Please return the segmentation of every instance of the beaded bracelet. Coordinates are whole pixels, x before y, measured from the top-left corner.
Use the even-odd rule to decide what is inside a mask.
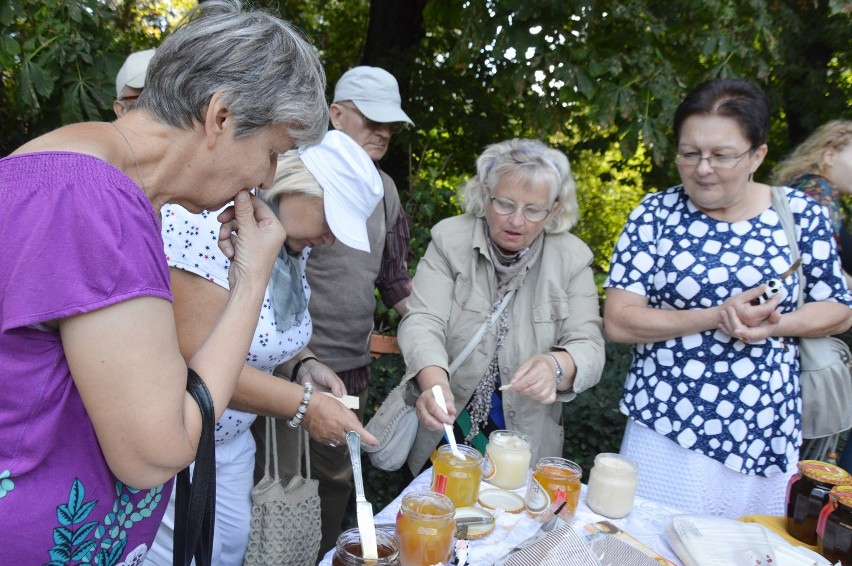
[[[306,356],[298,361],[294,366],[291,375],[291,382],[296,382],[298,377],[298,373],[301,368],[303,364],[310,360],[319,361],[316,357],[312,356]]]
[[[288,425],[293,428],[297,428],[300,426],[306,412],[312,396],[313,390],[313,385],[309,382],[304,383],[304,391],[302,399],[296,413],[292,419],[288,420]]]

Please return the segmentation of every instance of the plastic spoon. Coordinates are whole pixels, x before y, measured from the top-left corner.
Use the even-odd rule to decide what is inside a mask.
[[[453,455],[461,460],[466,460],[465,456],[458,448],[454,435],[452,426],[448,424],[444,423],[445,432]],[[441,386],[439,385],[434,385],[432,389],[433,395],[440,408],[446,413],[448,413],[447,407]]]

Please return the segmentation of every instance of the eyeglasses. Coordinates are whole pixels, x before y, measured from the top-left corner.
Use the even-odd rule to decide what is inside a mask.
[[[387,128],[390,130],[391,134],[395,134],[401,131],[406,126],[406,122],[377,122],[372,120],[367,117],[359,110],[355,107],[347,104],[337,103],[339,105],[358,114],[361,118],[365,128],[372,130]]]
[[[750,148],[738,156],[732,156],[724,155],[704,157],[698,152],[678,153],[676,159],[676,164],[693,167],[697,167],[702,160],[706,160],[710,166],[715,169],[731,169],[737,166],[747,154],[753,151]]]
[[[125,96],[118,99],[118,103],[119,101],[125,109],[125,111],[128,111],[135,106],[136,102],[140,95],[132,95],[130,96]]]
[[[518,208],[518,204],[511,199],[489,196],[491,204],[497,214],[506,216],[514,214]],[[554,207],[546,209],[533,205],[527,205],[521,208],[523,216],[530,222],[541,222],[550,214]]]

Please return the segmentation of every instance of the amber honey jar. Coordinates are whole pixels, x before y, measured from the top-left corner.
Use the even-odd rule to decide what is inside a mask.
[[[367,561],[362,556],[360,533],[358,527],[342,532],[337,540],[335,553],[332,560],[332,566],[361,566],[368,563],[377,566],[399,566],[399,543],[391,533],[381,530],[376,531],[378,561],[371,560]]]
[[[839,561],[842,566],[852,566],[852,485],[835,487],[830,491],[828,503],[824,506],[820,514],[817,525],[818,551],[834,565]]]
[[[569,460],[557,457],[544,457],[538,461],[529,482],[526,497],[526,506],[529,513],[534,516],[539,515],[549,510],[553,506],[565,503],[559,515],[566,518],[573,517],[580,498],[582,469],[579,465]]]
[[[798,473],[793,476],[788,483],[786,501],[786,529],[789,534],[798,540],[810,545],[817,545],[817,522],[821,511],[827,502],[830,491],[836,486],[852,483],[852,477],[844,470],[837,466],[814,460],[806,460],[798,463]]]
[[[438,493],[443,493],[449,497],[456,507],[467,507],[472,506],[476,503],[482,477],[482,455],[474,448],[464,445],[459,445],[458,449],[464,456],[463,460],[453,455],[450,445],[443,445],[438,448],[437,457],[433,464],[433,473],[432,490]]]
[[[400,547],[400,565],[405,566],[429,566],[446,563],[450,559],[456,526],[454,516],[456,508],[450,499],[445,495],[430,491],[422,490],[406,494],[403,498],[396,522],[396,534]]]

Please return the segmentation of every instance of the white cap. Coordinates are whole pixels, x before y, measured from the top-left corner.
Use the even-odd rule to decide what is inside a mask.
[[[363,115],[376,122],[383,123],[405,122],[413,126],[413,122],[401,108],[401,99],[397,81],[389,72],[377,67],[359,66],[346,71],[337,82],[335,88],[333,102],[352,101]]]
[[[308,171],[313,175],[323,190],[324,211],[328,225],[337,240],[348,246],[361,251],[370,252],[370,248],[367,227],[367,220],[383,196],[383,186],[377,167],[366,152],[350,136],[335,130],[327,131],[320,144],[300,149],[299,155]]]
[[[118,72],[116,78],[116,97],[121,99],[121,93],[125,86],[139,89],[144,88],[148,66],[155,53],[155,49],[151,49],[132,53],[127,58]]]

